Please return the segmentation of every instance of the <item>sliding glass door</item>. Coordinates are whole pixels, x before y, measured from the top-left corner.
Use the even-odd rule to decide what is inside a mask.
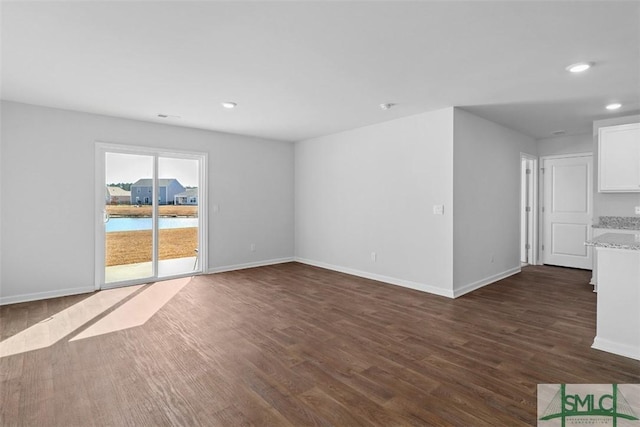
[[[203,261],[206,250],[204,243],[204,189],[205,155],[193,153],[174,153],[144,148],[98,144],[96,160],[97,172],[97,191],[96,202],[99,209],[99,219],[96,228],[96,288],[106,288],[146,282],[161,278],[180,277],[202,272],[205,267]]]
[[[140,280],[154,277],[153,216],[155,208],[153,193],[154,160],[153,156],[112,152],[105,152],[105,176],[104,185],[105,197],[103,210],[104,226],[104,261],[105,283],[113,283]]]
[[[158,157],[159,192],[158,197],[159,206],[158,233],[158,277],[168,277],[192,272],[198,269],[199,240],[198,189],[199,164],[198,160],[170,157]]]

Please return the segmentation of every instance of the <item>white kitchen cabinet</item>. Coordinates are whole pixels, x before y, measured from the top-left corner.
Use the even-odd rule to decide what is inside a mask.
[[[598,192],[640,192],[640,123],[629,124],[599,128],[598,135]]]
[[[620,229],[598,228],[594,228],[592,238],[595,238],[607,233],[626,234],[639,234],[640,230],[636,229]],[[593,263],[592,276],[590,284],[594,285],[594,292],[597,292],[598,288],[598,270],[597,255],[597,251],[593,250]]]
[[[616,249],[596,246],[598,268],[599,274],[599,289],[597,299],[597,317],[596,335],[592,347],[597,349],[640,360],[640,250]]]

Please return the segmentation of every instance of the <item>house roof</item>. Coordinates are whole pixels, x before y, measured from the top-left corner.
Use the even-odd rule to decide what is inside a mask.
[[[140,179],[133,184],[131,185],[133,186],[146,187],[151,187],[152,185],[152,179],[148,178],[144,178],[146,179]],[[170,183],[174,181],[177,182],[181,187],[182,185],[176,180],[178,179],[170,178],[168,179],[159,179],[158,182],[159,187],[166,187],[171,184]]]
[[[395,1],[260,2],[202,1],[190,2],[2,2],[2,99],[11,101],[291,141],[302,140],[439,109],[457,106],[536,138],[548,137],[555,131],[565,130],[567,135],[590,133],[593,120],[634,114],[640,110],[640,1]],[[568,65],[581,61],[595,62],[591,70],[576,76],[564,70]],[[606,111],[604,105],[616,101],[624,105],[615,112]],[[220,107],[223,100],[239,103],[232,112]],[[396,103],[395,107],[382,111],[379,104]]]
[[[113,186],[107,186],[107,190],[110,196],[113,197],[120,196],[122,197],[127,196],[125,197],[130,197],[130,191],[125,190],[119,187]]]
[[[188,189],[187,189],[183,192],[176,194],[175,197],[197,197],[198,195],[198,189],[196,188],[190,188]]]

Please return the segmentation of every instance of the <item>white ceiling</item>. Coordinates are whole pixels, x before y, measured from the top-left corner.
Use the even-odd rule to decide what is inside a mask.
[[[353,2],[224,2],[111,1],[21,2],[2,2],[2,99],[27,103],[292,141],[301,140],[445,107],[459,106],[536,138],[543,138],[560,129],[570,134],[588,133],[593,119],[626,115],[640,111],[640,2],[495,1]],[[594,61],[596,66],[582,75],[570,75],[564,67],[578,61]],[[617,100],[625,106],[615,113],[605,111],[604,104]],[[237,101],[235,110],[224,110],[221,101]],[[378,104],[390,102],[398,106],[383,112]],[[158,113],[181,116],[162,120],[156,117]]]

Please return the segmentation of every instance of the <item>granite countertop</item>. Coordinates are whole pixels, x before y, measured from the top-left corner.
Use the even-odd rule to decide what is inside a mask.
[[[606,233],[585,242],[585,245],[600,248],[610,248],[621,249],[636,250],[640,251],[640,233],[629,234],[611,233]]]
[[[591,226],[594,228],[611,229],[632,230],[636,230],[640,231],[640,217],[628,217],[606,216],[601,216],[598,223]]]

